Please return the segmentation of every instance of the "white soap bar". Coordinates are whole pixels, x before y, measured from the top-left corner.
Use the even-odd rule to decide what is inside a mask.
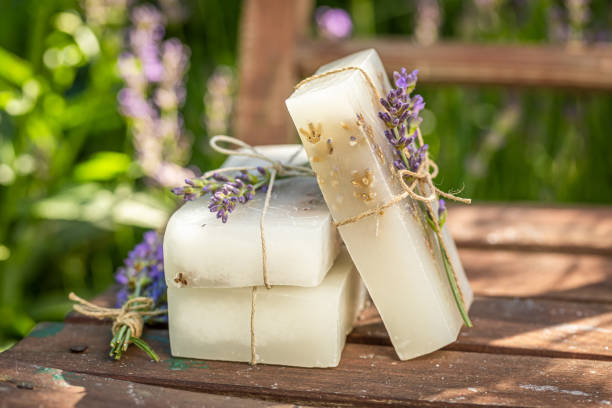
[[[266,193],[257,192],[254,199],[245,205],[239,204],[224,225],[208,208],[209,195],[186,203],[172,215],[166,227],[163,246],[166,281],[168,286],[205,287],[242,287],[263,285],[263,273],[260,219]],[[268,279],[271,285],[315,286],[322,281],[339,251],[340,240],[314,177],[297,177],[292,179],[276,180],[264,224],[266,244]],[[258,151],[275,160],[285,161],[294,157],[293,164],[307,163],[305,154],[294,156],[301,149],[299,145],[257,147]],[[267,163],[250,158],[233,156],[225,163],[226,167],[267,165]]]
[[[425,215],[416,202],[408,199],[384,210],[382,215],[366,217],[356,222],[339,227],[340,233],[384,322],[396,351],[401,359],[413,358],[436,350],[456,340],[463,322],[452,294],[437,241],[426,220]],[[339,222],[389,202],[403,191],[392,169],[393,161],[392,149],[384,135],[385,126],[376,113],[382,109],[362,73],[353,69],[311,81],[294,92],[286,103],[318,179],[321,190],[335,221]],[[372,80],[380,95],[386,95],[390,85],[381,62],[375,50],[366,50],[324,66],[316,74],[344,67],[355,66],[362,68]],[[467,307],[471,304],[473,296],[451,237],[444,228],[443,234]]]
[[[339,256],[330,272],[319,286],[311,288],[279,286],[270,289],[256,287],[254,323],[256,363],[261,363],[307,367],[332,367],[338,365],[346,336],[350,331],[364,300],[365,290],[348,254],[344,250]],[[180,357],[247,362],[251,361],[251,310],[252,288],[215,289],[211,288],[180,288],[168,287],[169,330],[172,355]]]

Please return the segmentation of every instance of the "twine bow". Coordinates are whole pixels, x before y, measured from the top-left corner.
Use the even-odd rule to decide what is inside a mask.
[[[140,338],[142,334],[144,322],[143,318],[147,316],[156,316],[166,314],[167,310],[151,310],[154,305],[153,299],[146,297],[138,297],[130,299],[119,308],[112,308],[102,307],[91,303],[71,292],[69,295],[69,299],[77,303],[72,306],[74,310],[81,314],[99,319],[113,319],[112,330],[114,336],[121,326],[127,326],[131,332],[131,337]]]
[[[272,193],[275,181],[278,176],[314,176],[314,173],[310,167],[290,165],[293,161],[302,150],[301,147],[292,155],[286,163],[272,159],[259,152],[252,146],[236,138],[224,135],[218,135],[211,138],[210,143],[211,148],[220,153],[230,156],[239,156],[257,159],[269,163],[269,166],[260,166],[270,172],[270,180],[268,184],[264,204],[259,222],[262,253],[262,264],[263,278],[264,286],[268,289],[272,288],[268,279],[267,260],[267,254],[264,225],[265,217],[269,208]],[[256,365],[255,326],[255,308],[257,287],[253,285],[251,293],[251,317],[250,324],[251,364]],[[209,171],[203,175],[204,178],[211,177],[214,173],[227,172],[256,170],[258,166],[244,166],[240,167],[230,167]],[[220,143],[226,143],[236,146],[238,149],[227,148],[220,145]]]

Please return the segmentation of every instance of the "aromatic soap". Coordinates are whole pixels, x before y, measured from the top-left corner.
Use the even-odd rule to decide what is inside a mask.
[[[172,287],[242,287],[263,285],[263,271],[260,220],[266,193],[258,192],[253,200],[244,205],[237,206],[227,223],[223,223],[208,209],[209,195],[187,202],[173,214],[166,228],[164,240],[164,256],[167,286]],[[314,177],[295,177],[288,179],[278,179],[274,185],[264,225],[267,259],[266,263],[269,283],[273,285],[316,286],[321,282],[330,268],[339,250],[340,240]],[[307,163],[306,157],[299,145],[257,147],[258,151],[274,160],[286,161],[292,159],[294,164]],[[233,156],[225,163],[225,167],[269,165],[257,159]]]
[[[338,365],[346,337],[363,303],[365,290],[348,254],[343,251],[321,284],[312,288],[277,286],[270,289],[256,287],[254,301],[254,349],[257,363],[307,367],[332,367]],[[172,355],[180,357],[251,362],[251,328],[252,288],[235,288],[221,289],[168,287],[169,329]]]
[[[456,340],[463,321],[452,293],[437,240],[419,203],[408,198],[373,215],[339,227],[340,234],[384,322],[396,351],[402,360],[416,357],[436,350]],[[325,200],[335,221],[340,222],[386,204],[404,192],[393,167],[394,158],[391,147],[383,134],[386,128],[383,121],[377,115],[381,108],[377,98],[363,72],[352,69],[311,80],[297,89],[286,102],[287,106],[304,145]],[[391,86],[375,50],[366,50],[321,67],[316,74],[347,67],[360,67],[367,75],[380,96],[386,95]],[[467,308],[472,303],[472,293],[451,238],[445,228],[442,232]]]

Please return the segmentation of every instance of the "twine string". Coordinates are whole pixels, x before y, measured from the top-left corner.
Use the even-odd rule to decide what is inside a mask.
[[[113,319],[112,332],[114,336],[122,325],[126,325],[131,331],[131,335],[136,338],[140,338],[142,334],[144,322],[144,317],[162,315],[168,312],[162,309],[150,310],[154,305],[153,299],[149,297],[137,297],[130,299],[119,308],[109,308],[96,305],[82,298],[71,292],[69,295],[69,299],[75,302],[73,309],[77,312],[86,316],[93,317],[99,319]]]
[[[270,171],[270,180],[267,188],[266,195],[262,212],[260,219],[260,234],[262,250],[263,276],[264,284],[268,290],[271,286],[268,281],[267,260],[266,241],[264,231],[264,222],[269,206],[271,197],[271,193],[273,188],[276,177],[276,170],[272,169]]]
[[[268,166],[261,166],[268,171],[270,175],[263,207],[259,222],[262,253],[262,269],[264,286],[269,289],[273,286],[269,283],[268,272],[268,255],[266,242],[264,225],[265,217],[269,209],[273,189],[276,180],[278,176],[313,176],[314,173],[310,167],[291,164],[301,151],[301,148],[296,150],[291,156],[289,160],[285,163],[273,159],[257,151],[254,147],[243,141],[227,135],[218,135],[211,138],[210,145],[213,150],[226,155],[251,158],[267,162]],[[251,292],[250,347],[251,345],[251,357],[250,364],[255,365],[256,361],[255,329],[256,293],[257,287],[253,286]],[[214,173],[257,170],[258,166],[242,166],[240,167],[230,167],[209,171],[203,175],[204,178],[212,176]],[[232,148],[222,146],[221,143],[229,144]]]
[[[312,81],[325,77],[348,71],[357,71],[361,73],[374,94],[378,101],[380,101],[381,97],[379,92],[371,78],[366,71],[359,67],[355,66],[349,66],[332,70],[319,74],[314,75],[304,79],[297,84],[294,88],[296,91],[304,85]]]
[[[250,365],[257,365],[256,356],[255,333],[255,312],[256,296],[257,286],[253,286],[251,289],[251,306],[250,329],[250,348],[251,356]]]
[[[295,152],[287,163],[275,160],[257,151],[254,147],[243,141],[233,137],[225,135],[217,135],[212,137],[209,143],[212,149],[220,153],[230,156],[246,157],[261,160],[270,164],[262,167],[267,169],[274,168],[280,176],[305,175],[305,176],[314,175],[314,173],[310,167],[294,165],[290,164],[295,158],[300,151]],[[204,178],[212,176],[214,173],[235,171],[242,170],[255,170],[258,166],[246,166],[242,167],[237,167],[223,168],[209,171],[203,175]],[[226,143],[232,145],[238,148],[229,148],[221,146],[220,143]]]

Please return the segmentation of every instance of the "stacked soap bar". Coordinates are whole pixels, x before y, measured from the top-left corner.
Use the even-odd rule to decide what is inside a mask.
[[[225,225],[208,210],[208,196],[184,204],[170,219],[164,236],[164,263],[168,292],[169,324],[172,355],[180,357],[241,361],[309,367],[337,366],[346,336],[363,302],[365,290],[349,256],[345,252],[339,256],[340,240],[314,178],[301,177],[276,181],[264,224],[268,278],[273,288],[263,288],[262,246],[259,226],[265,195],[259,191],[253,200],[236,208]],[[258,151],[275,160],[293,160],[292,165],[307,161],[297,145],[259,147]],[[256,166],[269,164],[252,159],[233,156],[225,163],[226,167]]]
[[[366,50],[321,67],[316,75],[353,66],[362,70],[347,69],[307,82],[300,87],[285,101],[308,155],[325,200],[335,221],[341,222],[388,203],[403,192],[396,173],[393,169],[393,152],[384,135],[385,125],[376,115],[381,108],[372,85],[382,97],[389,91],[390,85],[381,61],[374,50]],[[376,214],[339,227],[340,234],[384,322],[396,351],[401,359],[413,358],[436,350],[456,340],[462,321],[449,284],[438,242],[427,222],[426,215],[417,202],[406,199]],[[472,293],[450,235],[445,228],[442,234],[467,307],[472,302]]]
[[[348,253],[343,251],[321,284],[315,287],[276,286],[269,290],[264,287],[257,287],[255,291],[255,312],[253,326],[256,363],[263,363],[307,367],[332,367],[338,365],[346,337],[363,302],[365,291]],[[251,358],[251,322],[252,288],[215,289],[211,288],[182,288],[168,287],[168,294],[170,343],[173,356],[182,357],[249,362]],[[291,269],[292,265],[288,263],[287,268]]]
[[[263,285],[262,249],[259,223],[266,194],[260,192],[246,205],[240,205],[224,225],[208,208],[209,195],[186,203],[171,217],[166,228],[164,246],[166,280],[168,286],[223,288]],[[319,285],[339,252],[340,240],[315,180],[311,177],[296,177],[277,181],[274,186],[264,225],[266,245],[268,281],[272,285],[315,286]],[[259,147],[260,151],[274,160],[293,158],[294,164],[307,163],[306,156],[298,145]],[[270,164],[255,159],[232,156],[223,167],[257,166]]]

